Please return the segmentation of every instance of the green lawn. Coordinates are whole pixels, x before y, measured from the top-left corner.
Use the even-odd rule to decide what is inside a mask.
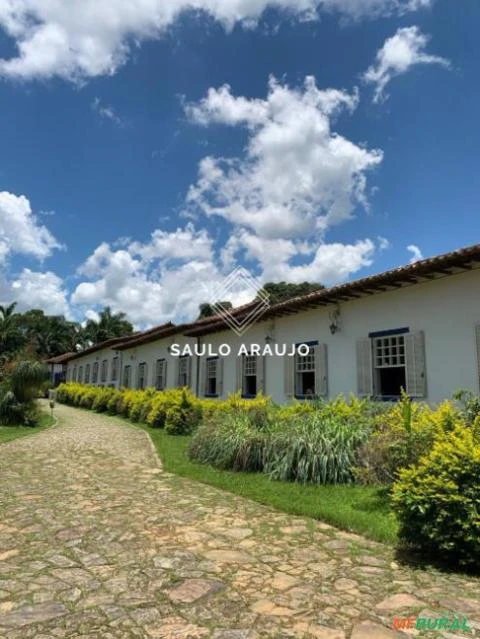
[[[166,471],[211,485],[254,500],[291,514],[310,517],[327,522],[345,530],[355,532],[375,540],[394,544],[397,536],[397,526],[389,505],[389,500],[385,490],[371,487],[339,485],[335,486],[318,486],[272,481],[265,475],[223,471],[190,461],[187,454],[190,437],[175,436],[167,435],[164,431],[143,426],[153,440]]]
[[[43,413],[40,419],[39,425],[35,427],[19,426],[0,426],[0,444],[6,442],[22,437],[37,433],[53,425],[55,420],[47,413]]]

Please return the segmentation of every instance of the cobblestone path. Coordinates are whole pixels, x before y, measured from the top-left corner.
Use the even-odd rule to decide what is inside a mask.
[[[0,446],[0,638],[13,639],[149,637],[163,639],[251,639],[299,637],[323,639],[386,639],[402,636],[392,630],[393,616],[438,615],[443,611],[467,615],[471,634],[452,631],[443,636],[480,636],[480,581],[469,577],[416,570],[396,564],[390,549],[313,521],[289,516],[227,493],[162,472],[147,434],[111,418],[59,406],[60,426],[44,432]]]

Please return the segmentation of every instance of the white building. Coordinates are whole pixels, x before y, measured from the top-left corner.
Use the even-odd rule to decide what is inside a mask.
[[[149,386],[160,389],[187,385],[201,397],[225,397],[239,389],[246,398],[254,396],[261,391],[281,404],[293,398],[330,397],[351,393],[383,399],[395,399],[403,386],[411,397],[437,402],[452,395],[459,387],[479,392],[480,328],[480,244],[471,247],[303,296],[270,306],[241,339],[218,316],[183,325],[167,324],[126,339],[111,340],[69,357],[67,380],[100,385],[141,388]],[[301,345],[303,354],[292,357],[279,355],[285,347],[288,352]],[[239,320],[251,310],[250,305],[233,311]],[[190,347],[192,355],[185,354],[185,345]]]

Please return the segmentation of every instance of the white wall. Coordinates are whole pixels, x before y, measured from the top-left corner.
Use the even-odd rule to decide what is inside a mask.
[[[224,359],[223,397],[237,390],[237,354],[240,343],[265,345],[266,335],[273,336],[276,343],[295,344],[299,342],[316,340],[327,345],[328,363],[328,393],[330,397],[357,391],[356,342],[372,332],[408,327],[410,332],[424,331],[425,337],[427,400],[433,403],[451,396],[456,389],[467,388],[479,393],[479,381],[474,327],[480,323],[480,269],[346,302],[340,304],[340,330],[332,336],[329,327],[329,314],[334,306],[321,307],[289,316],[264,321],[255,325],[240,339],[230,330],[202,337],[200,342],[209,344],[215,353],[223,342],[232,346],[232,354]],[[158,358],[167,358],[167,387],[175,387],[176,359],[167,350],[172,343],[195,345],[196,339],[178,335],[121,352],[124,364],[131,361],[133,367],[132,386],[136,386],[137,365],[146,361],[148,386],[154,385],[155,363]],[[284,359],[274,356],[265,358],[265,382],[267,394],[280,403],[287,401],[284,391]],[[108,354],[108,348],[69,363],[69,373],[73,364],[100,361]],[[194,356],[192,364],[192,390],[195,390],[197,360]],[[200,395],[204,394],[201,380]],[[109,361],[114,356],[110,349]]]

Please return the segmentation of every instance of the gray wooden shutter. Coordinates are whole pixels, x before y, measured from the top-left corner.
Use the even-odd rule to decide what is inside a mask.
[[[207,393],[207,361],[205,357],[203,357],[198,360],[199,364],[199,392],[201,396],[205,396]]]
[[[180,384],[179,376],[180,374],[180,357],[176,357],[175,360],[175,382],[174,386],[179,388]]]
[[[188,355],[187,366],[187,387],[191,389],[192,371],[192,357]]]
[[[224,362],[223,358],[219,358],[217,361],[217,393],[219,397],[223,396],[223,391],[224,369]]]
[[[294,394],[294,369],[295,357],[290,357],[285,355],[283,358],[284,362],[284,392],[287,398],[292,398]]]
[[[162,363],[163,369],[163,389],[166,389],[167,387],[167,358],[163,359],[163,365]]]
[[[476,353],[477,355],[477,376],[479,388],[480,390],[480,325],[476,325],[475,328]]]
[[[314,347],[315,365],[315,395],[322,397],[328,397],[328,372],[327,349],[327,344],[320,344]]]
[[[265,373],[265,356],[258,355],[256,358],[257,385],[257,393],[260,392],[264,395],[266,394]]]
[[[365,338],[357,340],[356,345],[357,371],[357,392],[360,397],[369,397],[373,395],[373,375],[372,352],[372,344],[370,338]]]
[[[238,355],[236,359],[236,383],[235,392],[239,392],[243,395],[243,367],[244,355]]]
[[[417,332],[405,335],[406,378],[406,392],[411,397],[417,397],[421,398],[426,396],[426,382],[425,359],[425,343],[423,330]]]

